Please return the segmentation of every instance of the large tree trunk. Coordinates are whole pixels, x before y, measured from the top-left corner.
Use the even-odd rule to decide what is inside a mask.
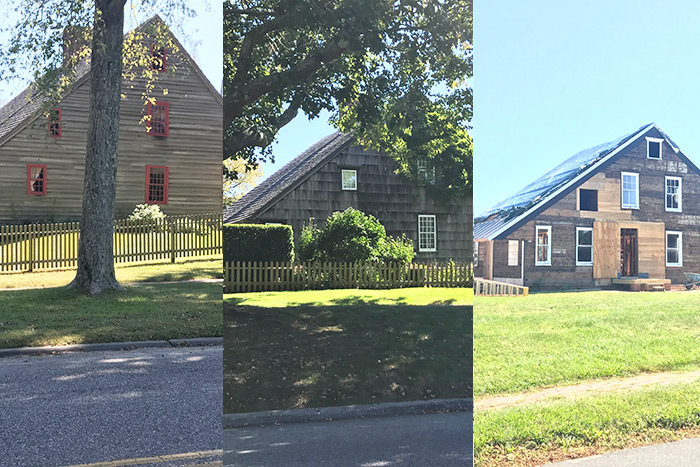
[[[113,251],[113,231],[116,182],[119,117],[121,93],[124,8],[125,0],[97,0],[93,35],[90,78],[91,88],[84,185],[77,274],[70,286],[84,290],[92,294],[97,294],[104,290],[121,288],[115,277]]]

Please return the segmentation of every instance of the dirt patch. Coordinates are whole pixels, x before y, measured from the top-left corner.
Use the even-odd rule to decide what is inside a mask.
[[[611,378],[588,381],[584,383],[573,385],[548,387],[544,389],[511,395],[482,398],[482,399],[475,401],[475,411],[505,408],[515,406],[536,403],[549,398],[570,398],[590,394],[622,390],[633,389],[650,385],[671,384],[695,381],[700,378],[700,369],[691,372],[679,373],[668,372],[646,373],[634,377],[620,378]]]

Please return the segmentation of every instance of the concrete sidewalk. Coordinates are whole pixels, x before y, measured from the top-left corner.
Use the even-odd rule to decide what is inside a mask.
[[[546,465],[564,467],[641,467],[695,467],[700,466],[700,438],[694,438],[680,441],[624,450],[606,454],[556,463]]]

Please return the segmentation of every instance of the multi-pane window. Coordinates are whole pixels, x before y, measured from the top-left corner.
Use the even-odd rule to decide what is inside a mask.
[[[168,193],[169,171],[168,166],[146,166],[146,183],[145,202],[151,204],[168,204]]]
[[[419,159],[417,165],[418,172],[418,176],[419,180],[431,184],[435,184],[435,166],[431,164],[425,159]]]
[[[682,179],[679,177],[666,176],[665,179],[665,207],[666,211],[682,212]]]
[[[341,173],[342,183],[342,190],[357,190],[357,171],[350,169],[343,169]]]
[[[536,242],[535,265],[544,265],[548,266],[551,265],[551,226],[536,226]]]
[[[662,159],[662,145],[663,139],[655,138],[651,138],[647,137],[647,157],[651,159]]]
[[[436,215],[418,215],[418,246],[419,252],[436,252]]]
[[[58,138],[62,136],[62,126],[61,122],[62,112],[60,108],[57,108],[50,112],[48,119],[48,134],[50,137],[54,137]]]
[[[147,130],[148,134],[156,136],[168,136],[169,132],[169,106],[168,102],[156,102],[153,103],[149,102],[147,108],[148,119]]]
[[[639,174],[635,173],[621,172],[621,208],[628,208],[637,209],[639,206]]]
[[[682,266],[682,233],[678,231],[666,231],[666,266]]]
[[[47,187],[47,174],[46,165],[42,164],[27,164],[27,191],[29,195],[45,195]]]
[[[154,43],[151,47],[151,70],[162,72],[166,71],[167,65],[167,56],[165,47],[157,47]]]
[[[578,227],[576,230],[576,265],[593,265],[593,228],[588,228]]]

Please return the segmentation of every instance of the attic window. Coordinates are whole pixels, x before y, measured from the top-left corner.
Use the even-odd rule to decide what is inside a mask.
[[[647,137],[647,158],[661,160],[662,158],[662,145],[663,139],[655,138],[651,138]]]
[[[49,137],[54,137],[59,138],[62,136],[62,132],[61,117],[62,113],[61,108],[55,108],[50,114],[48,118],[48,133]]]
[[[147,129],[148,134],[155,136],[168,136],[169,132],[169,106],[168,102],[156,102],[154,103],[149,102],[147,107],[148,121],[149,123]]]
[[[429,162],[425,159],[419,159],[417,164],[418,174],[418,179],[421,181],[426,182],[430,184],[435,184],[435,167],[429,164]]]
[[[47,173],[45,164],[27,164],[27,191],[28,195],[46,195],[47,179],[46,175]]]
[[[167,166],[146,166],[146,183],[145,202],[148,204],[168,204],[169,169]]]
[[[151,70],[159,72],[165,72],[167,67],[167,53],[165,47],[157,47],[154,43],[151,46]]]
[[[583,189],[579,189],[579,210],[584,211],[598,211],[598,203],[597,190]]]
[[[341,173],[342,181],[342,190],[357,190],[357,171],[349,169],[343,169]]]

